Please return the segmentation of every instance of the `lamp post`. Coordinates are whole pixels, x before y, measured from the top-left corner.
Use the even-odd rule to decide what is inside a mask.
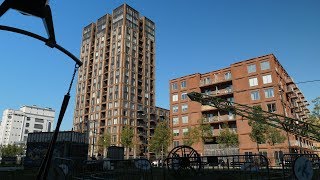
[[[59,130],[66,110],[69,102],[72,83],[74,79],[76,71],[83,63],[71,53],[56,43],[53,23],[51,9],[49,5],[48,0],[34,0],[30,1],[22,0],[5,0],[0,6],[0,17],[10,9],[14,9],[20,12],[25,15],[31,15],[42,19],[48,35],[48,38],[45,38],[36,34],[16,28],[5,26],[0,25],[0,30],[10,31],[32,37],[41,41],[45,42],[46,45],[52,48],[56,48],[74,60],[76,64],[71,82],[68,91],[65,95],[62,103],[58,119],[57,124],[47,151],[46,156],[45,156],[38,173],[37,179],[47,179],[49,167],[50,167],[53,152],[54,148],[58,135]]]
[[[93,120],[93,132],[92,145],[92,149],[91,158],[94,158],[94,154],[95,140],[95,132],[96,132],[95,128],[95,124],[96,120]]]

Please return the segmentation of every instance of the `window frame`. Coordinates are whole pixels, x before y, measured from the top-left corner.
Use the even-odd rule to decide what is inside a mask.
[[[251,99],[251,100],[256,101],[256,100],[260,100],[260,94],[259,90],[254,90],[256,91],[251,91],[250,95]],[[258,98],[253,98],[256,97]]]
[[[250,65],[247,65],[247,71],[248,73],[255,73],[256,72],[256,64],[250,64]],[[253,70],[253,69],[255,69]],[[254,68],[253,68],[254,67]]]
[[[262,76],[263,82],[263,84],[267,84],[272,83],[272,75],[271,74],[267,74]]]
[[[266,88],[268,89],[264,89],[265,98],[273,98],[274,96],[274,88]],[[269,96],[269,94],[271,95],[273,96]]]
[[[264,62],[260,62],[260,66],[261,70],[266,70],[270,69],[270,62],[268,61],[262,61]]]
[[[253,78],[249,78],[249,86],[251,87],[258,86],[259,85],[258,78],[256,77],[251,77]],[[251,83],[252,81],[252,85]]]

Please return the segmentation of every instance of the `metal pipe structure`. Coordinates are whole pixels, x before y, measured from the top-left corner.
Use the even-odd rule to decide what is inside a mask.
[[[48,174],[54,149],[57,139],[59,131],[65,112],[67,108],[70,97],[70,92],[75,75],[77,70],[83,63],[75,56],[64,48],[57,44],[56,42],[52,17],[51,9],[49,5],[49,0],[34,0],[30,1],[22,0],[5,0],[0,6],[0,17],[10,9],[14,9],[18,11],[24,15],[31,15],[42,19],[49,38],[45,38],[39,35],[20,29],[12,27],[0,25],[0,30],[3,30],[16,33],[22,34],[36,39],[45,42],[45,46],[46,45],[51,48],[55,48],[62,52],[74,60],[76,64],[72,78],[68,91],[63,100],[59,115],[57,125],[50,143],[46,154],[39,170],[37,178],[38,180],[43,179],[48,179]]]
[[[287,117],[282,115],[276,114],[261,110],[257,112],[255,112],[253,107],[228,101],[217,97],[207,95],[196,92],[192,92],[187,94],[189,98],[193,101],[197,101],[203,105],[208,105],[214,107],[218,109],[227,111],[232,112],[237,115],[266,124],[267,124],[273,127],[287,131],[292,134],[311,139],[315,141],[320,142],[320,126],[305,122],[300,120]],[[259,119],[260,120],[254,119],[257,113],[264,119],[263,121]]]

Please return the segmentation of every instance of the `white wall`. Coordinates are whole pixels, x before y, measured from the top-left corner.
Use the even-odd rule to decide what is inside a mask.
[[[35,132],[47,132],[51,131],[53,124],[55,113],[55,111],[49,108],[42,108],[35,106],[24,106],[17,110],[12,110],[8,109],[4,111],[1,124],[0,133],[0,144],[4,145],[18,143],[25,143],[27,138],[28,133]],[[51,123],[50,130],[48,125]]]

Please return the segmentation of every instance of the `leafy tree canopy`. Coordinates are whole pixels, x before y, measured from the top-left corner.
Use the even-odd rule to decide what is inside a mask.
[[[159,153],[163,150],[167,150],[172,140],[172,135],[171,130],[168,126],[166,122],[162,122],[158,123],[155,129],[155,133],[154,134],[149,142],[149,147],[152,152]]]
[[[14,143],[14,145],[8,144],[10,145],[2,146],[1,148],[1,152],[2,156],[11,156],[22,155],[24,151],[23,147],[15,145]]]
[[[224,124],[223,129],[220,133],[220,134],[217,138],[218,145],[219,144],[224,144],[228,147],[232,146],[237,145],[239,144],[238,137],[238,135],[230,130],[228,126]]]
[[[133,143],[134,132],[132,128],[130,126],[126,125],[122,130],[121,137],[121,142],[123,146],[129,148],[127,147],[132,147]]]

